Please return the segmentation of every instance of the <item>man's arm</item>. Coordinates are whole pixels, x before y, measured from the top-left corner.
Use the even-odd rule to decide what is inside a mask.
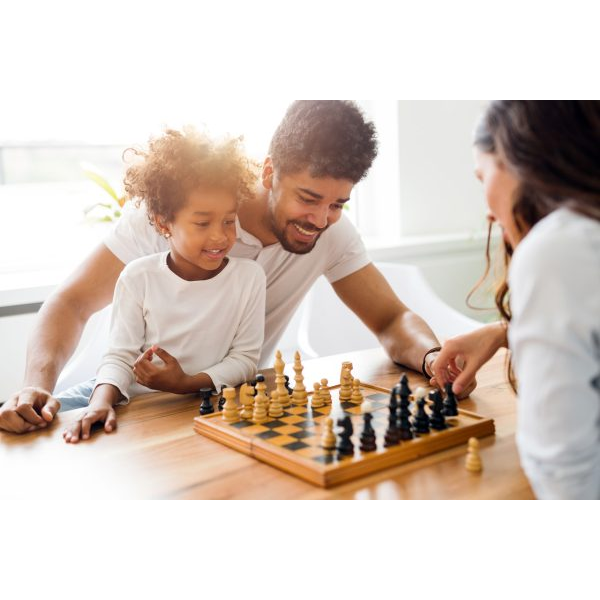
[[[23,389],[11,397],[0,409],[0,428],[19,433],[32,430],[51,420],[59,407],[57,401],[51,401],[51,393],[62,369],[76,348],[85,324],[91,315],[110,303],[116,282],[124,264],[102,244],[101,244],[47,300],[40,309],[35,327],[29,339]]]
[[[332,284],[335,291],[340,298],[365,324],[376,336],[393,361],[420,372],[425,354],[432,348],[440,345],[435,335],[423,319],[406,307],[399,299],[379,270],[372,263]],[[432,353],[427,358],[434,360],[436,354]]]

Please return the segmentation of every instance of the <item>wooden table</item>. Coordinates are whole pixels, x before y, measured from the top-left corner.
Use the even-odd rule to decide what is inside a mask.
[[[457,447],[326,490],[312,485],[193,432],[193,417],[198,414],[199,398],[160,393],[144,396],[117,410],[118,430],[111,434],[97,433],[88,441],[73,445],[63,443],[62,436],[63,427],[74,420],[80,411],[61,412],[47,430],[19,436],[0,431],[0,498],[56,498],[257,499],[530,499],[533,493],[520,467],[515,442],[516,401],[505,380],[504,352],[500,352],[480,371],[478,388],[460,407],[495,419],[496,435],[481,439],[481,453],[484,469],[481,474],[469,473],[464,467],[466,446]],[[307,361],[304,369],[305,381],[309,383],[327,377],[331,382],[338,381],[342,360],[351,360],[354,366],[353,375],[361,380],[389,387],[395,383],[402,369],[390,361],[381,348]],[[411,387],[425,383],[421,375],[408,371]]]

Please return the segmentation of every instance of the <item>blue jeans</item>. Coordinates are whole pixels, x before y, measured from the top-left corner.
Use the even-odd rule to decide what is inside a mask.
[[[63,412],[89,406],[88,405],[95,383],[95,377],[89,380],[76,385],[54,396],[60,401],[61,405],[59,412]]]

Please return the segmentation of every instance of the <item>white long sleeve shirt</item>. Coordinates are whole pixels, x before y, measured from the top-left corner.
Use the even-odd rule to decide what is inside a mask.
[[[190,375],[202,372],[209,375],[218,390],[223,384],[234,386],[255,376],[264,333],[265,297],[265,276],[261,267],[251,260],[230,257],[224,269],[213,278],[199,281],[185,281],[171,271],[167,264],[168,251],[135,260],[126,266],[118,280],[115,291],[108,351],[97,372],[96,385],[107,383],[115,385],[126,398],[153,391],[136,383],[132,369],[134,362],[140,354],[156,343],[178,360],[184,372]]]
[[[517,439],[522,465],[538,498],[600,498],[600,223],[564,209],[552,213],[534,226],[515,251],[510,268],[509,279],[513,317],[509,329],[509,339],[519,391]]]

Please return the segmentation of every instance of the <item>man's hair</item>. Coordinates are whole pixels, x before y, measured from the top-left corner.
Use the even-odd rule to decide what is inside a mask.
[[[216,140],[192,127],[186,127],[181,131],[167,129],[162,136],[150,139],[147,151],[130,147],[126,152],[134,154],[134,163],[127,169],[124,181],[127,196],[139,203],[144,200],[152,223],[158,215],[168,222],[172,221],[178,210],[185,205],[187,193],[199,187],[229,191],[240,201],[251,198],[256,177],[256,165],[252,165],[245,155],[241,143],[241,138],[227,138]]]
[[[366,119],[356,104],[350,101],[330,100],[322,100],[314,101],[304,100],[296,101],[290,106],[272,138],[269,151],[275,169],[281,174],[296,173],[307,168],[312,177],[332,177],[336,179],[347,179],[357,183],[365,176],[377,154],[377,143],[375,125]]]

